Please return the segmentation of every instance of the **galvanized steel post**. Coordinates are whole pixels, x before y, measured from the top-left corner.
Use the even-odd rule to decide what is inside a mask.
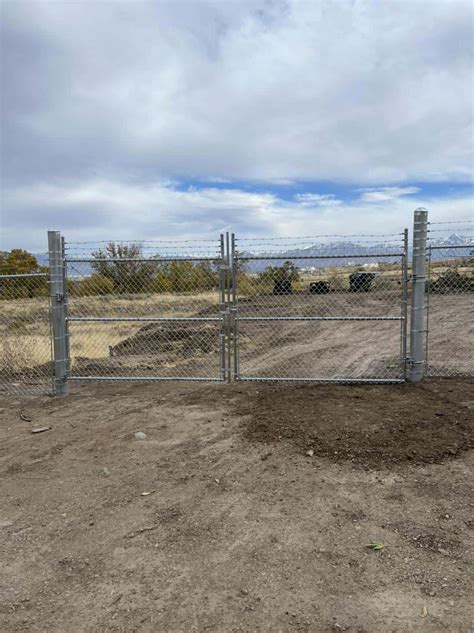
[[[48,244],[50,280],[51,317],[53,337],[53,356],[55,376],[55,395],[59,396],[63,396],[67,395],[68,387],[67,381],[68,371],[68,351],[66,307],[65,277],[64,272],[63,249],[60,231],[48,231]]]
[[[63,281],[64,309],[65,327],[66,347],[67,369],[67,375],[69,376],[71,367],[70,352],[70,336],[69,332],[68,309],[68,298],[67,275],[66,253],[65,238],[61,236],[61,250]]]
[[[227,231],[225,235],[226,251],[226,255],[227,273],[226,278],[227,282],[226,293],[226,300],[227,336],[227,382],[232,382],[232,370],[231,372],[232,354],[231,344],[232,338],[232,326],[231,303],[232,303],[231,296],[232,291],[231,287],[232,283],[232,264],[230,246],[230,235]]]
[[[232,274],[232,305],[231,310],[233,317],[232,321],[233,327],[233,380],[238,380],[239,372],[239,340],[238,301],[238,277],[239,273],[237,264],[236,243],[235,233],[231,233],[231,252]]]
[[[404,245],[403,248],[402,275],[402,289],[401,312],[402,321],[401,322],[401,358],[403,378],[406,380],[407,376],[407,353],[408,323],[408,258],[409,236],[408,229],[404,229],[403,240]]]
[[[425,342],[425,303],[426,265],[426,251],[427,239],[428,211],[423,208],[417,208],[414,213],[412,268],[412,286],[411,309],[409,375],[411,381],[416,382],[420,381],[424,374],[425,352],[424,348]]]
[[[220,253],[219,276],[219,312],[221,325],[220,336],[220,377],[222,381],[225,381],[227,376],[226,359],[226,266],[225,251],[224,234],[220,234]]]

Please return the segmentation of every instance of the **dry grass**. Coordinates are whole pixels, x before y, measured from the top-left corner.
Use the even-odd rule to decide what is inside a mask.
[[[138,316],[142,317],[153,316],[162,316],[170,318],[190,316],[207,307],[218,304],[219,298],[217,292],[205,292],[194,294],[155,294],[70,298],[69,303],[69,312],[71,316],[127,317]],[[113,322],[70,322],[71,357],[101,358],[109,356],[109,348],[128,338],[137,332],[145,324],[141,323]]]
[[[28,299],[20,299],[9,301],[0,301],[0,369],[20,370],[42,364],[50,360],[51,350],[48,298],[43,297]]]
[[[48,298],[39,298],[4,301],[0,302],[0,370],[9,371],[28,369],[49,362],[51,349]],[[70,316],[101,317],[165,316],[170,318],[190,316],[214,305],[217,315],[218,293],[214,291],[192,294],[163,294],[75,297],[69,298],[69,312]],[[431,297],[430,340],[430,362],[435,366],[470,367],[473,336],[470,320],[472,295]],[[81,357],[90,359],[109,358],[109,348],[134,335],[143,327],[144,323],[108,322],[70,322],[71,359]],[[347,289],[349,270],[337,267],[304,274],[300,283],[303,289],[312,281],[334,279]],[[323,353],[335,356],[324,334],[324,326],[310,326],[307,335],[318,347],[318,358],[321,363]],[[378,271],[388,298],[396,302],[399,294],[395,286],[400,277],[399,270],[387,269]],[[319,300],[328,302],[328,308],[343,315],[347,294],[337,292]],[[351,303],[356,302],[360,313],[365,307],[372,315],[377,308],[369,305],[368,300],[377,300],[378,294],[374,292],[368,297],[351,297]],[[436,262],[432,267],[432,274],[438,275],[450,268],[450,262]],[[357,351],[366,357],[370,355],[360,342],[360,325],[355,336]],[[272,344],[264,353],[267,364],[278,356]],[[255,276],[246,275],[250,282],[248,296],[256,294]],[[296,350],[294,340],[285,353],[289,363]],[[252,355],[252,340],[248,339],[246,348],[244,339],[242,352]],[[334,327],[327,334],[334,344]],[[394,328],[393,355],[398,338]],[[299,310],[301,306],[292,299],[290,305]],[[321,340],[315,341],[316,329]],[[461,273],[470,270],[458,268]],[[302,332],[304,328],[298,326],[297,330]],[[337,358],[332,358],[331,362],[337,363]],[[355,358],[345,360],[351,363]]]
[[[19,370],[48,362],[51,357],[51,351],[49,316],[49,307],[47,298],[22,299],[1,302],[0,331],[0,369]],[[219,299],[216,291],[196,294],[161,294],[75,297],[69,298],[69,315],[74,316],[149,316],[156,315],[170,317],[180,317],[189,316],[209,306],[217,305]],[[81,356],[91,358],[99,358],[109,356],[109,347],[117,344],[137,332],[143,324],[138,323],[104,322],[70,322],[71,357]]]
[[[68,303],[70,316],[131,316],[135,315],[146,316],[157,315],[171,317],[188,316],[210,305],[217,305],[219,299],[217,291],[199,293],[175,294],[177,293],[114,295],[79,297],[70,297]]]

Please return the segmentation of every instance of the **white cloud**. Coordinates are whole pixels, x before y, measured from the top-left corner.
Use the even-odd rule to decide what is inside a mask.
[[[5,222],[4,241],[11,247],[17,245],[36,251],[44,251],[46,242],[46,226],[61,229],[68,241],[123,239],[172,239],[185,240],[199,238],[217,239],[222,230],[234,230],[239,237],[282,237],[286,236],[365,233],[372,234],[400,233],[405,227],[411,227],[413,211],[417,206],[427,206],[432,218],[438,220],[473,219],[472,198],[467,194],[454,195],[449,198],[419,196],[414,192],[408,199],[404,196],[392,196],[378,205],[359,196],[349,203],[324,194],[302,194],[293,200],[286,200],[271,193],[256,193],[235,189],[212,188],[178,190],[175,186],[165,183],[150,185],[125,184],[103,180],[93,180],[79,186],[40,185],[10,189],[6,197],[6,204],[13,211],[9,221]]]
[[[313,206],[334,206],[342,204],[342,201],[337,199],[334,194],[321,194],[304,193],[300,194],[296,194],[296,198],[300,204],[304,205]]]
[[[153,181],[156,177],[246,179],[285,182],[293,180],[324,180],[383,184],[420,181],[464,181],[472,176],[472,3],[463,1],[448,2],[444,0],[384,2],[369,0],[321,2],[261,2],[94,3],[4,2],[5,102],[6,173],[9,179],[90,178],[97,175]]]
[[[361,189],[362,193],[361,200],[365,202],[386,202],[404,196],[415,194],[420,191],[420,187],[409,186],[411,187],[384,187],[376,189],[372,188],[367,188]]]
[[[303,2],[252,0],[241,2],[3,2],[2,11],[3,76],[2,81],[2,237],[5,244],[42,249],[47,225],[62,228],[69,239],[87,239],[213,236],[227,225],[247,236],[399,230],[410,223],[411,209],[422,204],[443,218],[466,217],[473,212],[469,196],[455,192],[430,199],[422,195],[424,182],[466,183],[473,174],[472,87],[472,2],[446,0],[382,2],[375,0]],[[279,197],[269,185],[324,182],[343,182],[357,188],[359,196],[352,203],[310,187],[292,202]],[[213,186],[180,189],[201,180]],[[266,182],[271,192],[258,194]],[[241,190],[230,186],[241,181]]]

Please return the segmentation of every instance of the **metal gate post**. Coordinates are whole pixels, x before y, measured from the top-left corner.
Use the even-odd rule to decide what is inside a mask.
[[[423,378],[425,357],[424,345],[425,341],[425,308],[424,304],[425,296],[427,228],[428,211],[423,208],[417,208],[414,213],[412,268],[412,286],[411,309],[409,376],[412,382],[418,382]]]
[[[230,235],[227,231],[225,235],[226,245],[226,262],[227,270],[226,279],[227,283],[226,290],[226,307],[227,329],[227,382],[232,382],[232,376],[231,367],[232,365],[232,321],[231,306],[232,302],[231,298],[232,290],[232,273],[231,271],[232,267],[230,247]]]
[[[66,303],[65,283],[63,253],[63,248],[60,231],[48,231],[48,246],[50,277],[51,316],[53,337],[53,356],[55,375],[55,387],[54,391],[56,396],[63,396],[67,395],[68,387],[67,381],[68,371],[68,345],[67,336]]]
[[[238,380],[239,372],[239,340],[238,301],[237,286],[238,288],[238,275],[239,273],[237,264],[236,253],[235,234],[231,233],[231,261],[232,283],[232,305],[231,309],[232,315],[233,357],[233,380]]]
[[[226,298],[225,294],[226,290],[226,285],[225,281],[226,275],[225,256],[224,235],[220,233],[220,253],[221,259],[219,267],[219,312],[221,320],[220,343],[220,374],[221,380],[225,381],[227,373],[226,366]]]
[[[68,315],[68,297],[67,274],[66,254],[65,239],[64,237],[61,237],[61,251],[63,274],[63,284],[64,306],[65,315],[64,316],[66,322],[65,327],[66,348],[67,368],[67,376],[69,376],[71,368],[70,351],[70,337]]]
[[[429,346],[430,342],[429,339],[430,317],[430,285],[431,275],[432,253],[432,245],[430,244],[428,248],[427,263],[427,275],[426,294],[425,305],[426,315],[425,328],[426,332],[425,339],[425,373],[429,375]]]
[[[402,269],[402,300],[401,345],[401,357],[403,377],[406,381],[407,375],[407,359],[408,319],[408,248],[409,242],[408,229],[404,229],[404,243]]]

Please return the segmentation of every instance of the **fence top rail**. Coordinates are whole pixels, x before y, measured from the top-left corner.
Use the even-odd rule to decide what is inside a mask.
[[[145,243],[152,244],[182,244],[205,243],[215,243],[217,239],[201,239],[179,240],[147,240],[143,239],[129,240],[123,240],[119,239],[115,240],[111,239],[112,240],[84,241],[67,241],[65,245],[88,245],[92,247],[98,244],[107,244],[114,242],[121,244],[141,244]]]
[[[354,258],[363,259],[381,258],[396,257],[403,257],[406,255],[400,251],[396,253],[391,253],[375,254],[371,253],[361,254],[348,254],[326,255],[319,255],[315,254],[311,255],[289,255],[285,254],[277,255],[242,255],[236,254],[235,259],[240,261],[257,260],[309,260],[332,259],[356,259]]]
[[[462,233],[472,233],[474,230],[474,228],[468,227],[463,226],[463,227],[457,230],[456,229],[456,234],[461,237],[463,237],[467,239],[471,239],[471,235],[460,235],[458,231],[462,231]],[[451,232],[453,229],[428,229],[428,234],[437,233],[443,233],[447,234]]]
[[[474,248],[474,242],[471,243],[470,243],[459,245],[429,245],[429,249],[434,250],[448,250],[461,249]]]
[[[199,256],[189,257],[183,256],[147,258],[107,258],[77,257],[70,258],[66,256],[65,261],[68,263],[133,263],[131,262],[140,263],[146,263],[159,264],[169,262],[200,261],[208,261],[213,262],[221,260],[221,256],[217,255],[212,257],[206,256]]]
[[[334,237],[339,238],[366,237],[374,238],[385,237],[391,237],[404,236],[403,232],[399,233],[383,234],[325,234],[301,236],[269,237],[264,236],[251,238],[241,238],[235,237],[236,241],[243,242],[277,241],[292,240],[306,240],[310,239],[312,240],[322,238],[330,238]]]
[[[289,251],[291,249],[296,249],[307,250],[308,248],[317,249],[326,249],[332,243],[324,242],[292,242],[279,245],[269,242],[261,242],[249,244],[239,244],[236,239],[236,245],[237,249],[246,252],[265,254],[276,254]],[[346,253],[357,248],[363,247],[369,249],[385,248],[396,249],[402,247],[403,243],[402,241],[385,240],[387,241],[368,241],[346,242],[337,242],[337,249]]]
[[[163,253],[164,255],[171,256],[185,256],[194,253],[200,254],[220,252],[220,248],[217,243],[215,249],[208,246],[158,246],[148,246],[140,244],[140,253],[151,252],[159,256]],[[90,257],[101,251],[92,249],[76,247],[71,247],[67,246],[64,251],[67,253],[76,253],[76,256]]]
[[[36,272],[38,273],[34,273],[12,274],[0,274],[0,280],[3,279],[26,278],[45,277],[49,276],[49,273],[43,272]]]

